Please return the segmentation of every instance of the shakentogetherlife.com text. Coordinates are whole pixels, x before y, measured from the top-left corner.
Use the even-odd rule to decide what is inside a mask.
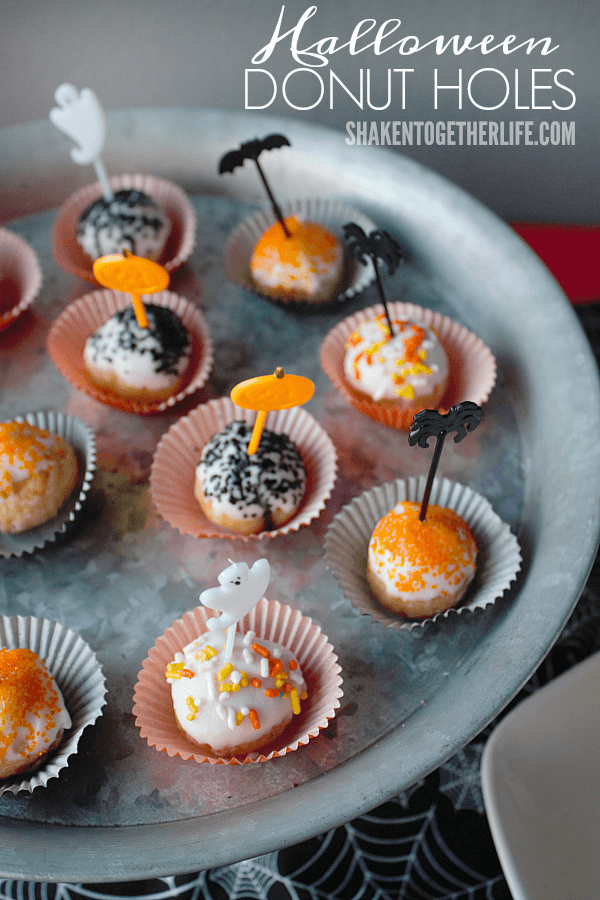
[[[470,121],[405,121],[401,120],[387,121],[346,121],[347,145],[416,146],[425,145],[464,146],[518,146],[522,145],[537,146],[575,146],[575,122],[559,120],[536,122],[527,120],[497,121],[474,120]]]

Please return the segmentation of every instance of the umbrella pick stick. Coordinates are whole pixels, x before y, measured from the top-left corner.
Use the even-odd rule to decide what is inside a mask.
[[[137,294],[131,293],[131,298],[137,322],[141,328],[148,328],[149,325],[145,308],[140,296]]]
[[[285,221],[283,214],[271,190],[258,159],[254,159],[255,163],[269,198],[274,212],[280,223],[287,238],[291,238],[291,233],[287,227]]]
[[[250,442],[248,446],[247,454],[252,455],[257,451],[267,414],[267,410],[261,410],[257,413]]]

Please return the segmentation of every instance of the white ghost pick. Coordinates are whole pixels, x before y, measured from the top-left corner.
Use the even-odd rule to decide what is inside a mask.
[[[267,559],[258,559],[250,569],[245,562],[235,562],[229,560],[230,566],[218,575],[219,586],[202,591],[199,598],[203,605],[218,610],[222,615],[207,619],[207,628],[212,631],[227,629],[227,642],[224,657],[228,662],[231,658],[237,622],[249,612],[264,595],[270,580],[270,567]]]
[[[71,138],[78,146],[71,149],[71,158],[79,165],[93,164],[97,177],[101,184],[104,197],[109,203],[113,198],[100,155],[104,144],[105,134],[105,120],[102,108],[94,92],[88,88],[84,88],[78,93],[76,88],[68,83],[63,83],[56,89],[54,97],[58,106],[51,109],[49,116],[53,124]]]

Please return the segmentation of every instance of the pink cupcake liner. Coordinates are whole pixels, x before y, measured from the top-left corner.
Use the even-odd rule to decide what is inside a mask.
[[[80,468],[80,474],[77,487],[59,510],[56,516],[41,525],[18,534],[5,534],[0,531],[0,557],[7,558],[14,556],[19,557],[26,553],[31,553],[58,539],[59,535],[64,534],[81,512],[92,482],[96,466],[96,447],[94,433],[88,425],[76,418],[65,414],[51,411],[38,411],[4,421],[25,422],[58,435],[65,439],[75,450]]]
[[[463,601],[455,607],[428,619],[411,620],[395,615],[380,605],[372,593],[366,579],[368,547],[372,533],[379,520],[401,501],[421,502],[427,479],[422,476],[382,484],[356,497],[337,514],[326,533],[325,546],[328,563],[344,595],[359,612],[370,617],[376,624],[397,629],[411,629],[422,626],[427,622],[455,615],[463,615],[477,608],[484,608],[500,598],[516,578],[521,566],[521,552],[516,538],[508,527],[494,511],[488,500],[468,487],[446,479],[434,480],[429,503],[451,508],[467,522],[479,547],[476,575]]]
[[[13,323],[16,318],[30,306],[39,293],[42,283],[42,273],[36,253],[30,245],[21,237],[3,228],[0,228],[0,332]]]
[[[192,351],[184,388],[166,400],[146,403],[131,400],[103,390],[92,383],[85,370],[83,356],[86,340],[115,313],[127,307],[131,301],[130,294],[109,290],[99,290],[86,295],[71,303],[54,323],[47,337],[47,349],[55,365],[61,373],[73,386],[102,403],[127,412],[145,415],[164,411],[202,387],[210,374],[213,361],[213,350],[206,322],[201,312],[192,302],[177,294],[167,291],[145,296],[146,302],[169,308],[179,317],[191,339]]]
[[[256,413],[239,408],[228,398],[220,398],[201,405],[172,425],[159,442],[150,472],[150,490],[153,501],[160,515],[181,533],[200,538],[209,537],[221,537],[233,540],[259,540],[289,533],[307,525],[320,515],[333,489],[337,468],[335,447],[327,434],[312,416],[301,408],[269,412],[264,427],[278,433],[285,433],[296,445],[302,457],[307,476],[307,486],[304,500],[294,517],[280,528],[249,535],[229,531],[207,518],[194,495],[195,471],[203,448],[213,435],[223,430],[233,420],[242,420],[253,425]]]
[[[448,317],[437,312],[408,303],[393,302],[388,304],[392,318],[402,319],[411,318],[417,319],[435,331],[447,354],[450,371],[449,384],[439,406],[440,410],[447,410],[456,403],[469,400],[481,405],[487,401],[496,382],[496,360],[488,347],[474,334]],[[372,400],[352,388],[346,381],[343,366],[348,338],[361,322],[373,319],[382,313],[382,306],[378,305],[360,311],[342,321],[329,332],[321,345],[320,354],[321,366],[339,392],[362,414],[391,428],[402,430],[408,430],[419,407],[407,411]]]
[[[228,237],[223,254],[223,264],[227,277],[241,288],[278,304],[307,308],[321,308],[325,305],[342,302],[363,291],[375,278],[374,266],[370,260],[364,265],[346,255],[343,278],[336,294],[331,300],[311,302],[289,298],[274,298],[260,292],[250,277],[250,261],[256,244],[264,232],[277,221],[274,212],[270,209],[253,214],[237,226]],[[367,234],[377,227],[371,219],[359,211],[339,201],[319,198],[289,201],[281,205],[283,216],[297,215],[302,219],[320,224],[333,233],[343,245],[343,226],[349,222],[357,222]]]
[[[317,625],[292,607],[262,598],[254,608],[237,624],[241,633],[253,629],[258,637],[276,642],[293,652],[299,664],[308,687],[308,699],[302,703],[302,710],[273,744],[239,757],[207,756],[178,729],[173,709],[170,686],[165,677],[166,666],[181,649],[207,630],[206,620],[215,612],[202,606],[186,613],[159,637],[143,663],[134,692],[133,713],[142,738],[159,751],[166,751],[169,756],[178,756],[201,763],[238,765],[261,762],[293,752],[316,736],[334,716],[343,694],[341,672],[333,647]]]
[[[72,721],[71,728],[66,731],[60,745],[39,768],[31,772],[0,781],[0,796],[6,792],[17,793],[21,791],[31,792],[36,788],[46,786],[49,780],[58,776],[61,770],[67,766],[70,756],[77,752],[78,744],[84,730],[98,719],[105,704],[105,679],[95,654],[81,636],[57,623],[43,618],[16,616],[12,617],[0,616],[0,647],[8,649],[26,648],[36,653],[43,660],[59,686]]]
[[[112,192],[124,189],[133,189],[142,191],[154,199],[168,215],[172,226],[170,236],[158,262],[170,272],[176,271],[191,255],[195,246],[197,222],[196,214],[187,196],[177,185],[160,178],[140,174],[115,176],[108,179]],[[58,265],[66,272],[93,284],[97,284],[93,271],[93,262],[82,250],[76,239],[77,226],[81,215],[91,203],[102,197],[102,189],[99,181],[82,188],[69,197],[60,208],[53,226],[51,241],[53,255]]]

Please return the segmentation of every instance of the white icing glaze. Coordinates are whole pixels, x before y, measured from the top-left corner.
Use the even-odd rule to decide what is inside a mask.
[[[444,349],[433,331],[415,320],[393,320],[395,335],[390,339],[385,314],[374,319],[360,323],[349,339],[344,360],[344,372],[349,384],[376,400],[403,398],[410,401],[431,394],[433,390],[444,383],[448,375],[448,362]]]
[[[143,329],[137,322],[133,308],[129,307],[111,316],[86,342],[84,350],[85,363],[105,372],[111,372],[132,388],[156,391],[165,389],[176,383],[187,367],[191,351],[191,346],[182,324],[168,308],[145,304],[149,327]],[[163,328],[163,320],[169,324],[168,331]],[[176,340],[171,336],[176,331]]]
[[[406,601],[414,600],[427,601],[439,596],[446,597],[457,594],[466,588],[475,575],[476,567],[477,546],[465,522],[452,513],[452,545],[455,551],[450,557],[446,551],[446,536],[442,528],[428,538],[427,546],[420,546],[419,541],[410,535],[405,541],[400,539],[391,546],[389,541],[378,537],[377,529],[383,520],[397,515],[399,524],[406,513],[406,508],[410,507],[419,509],[420,505],[400,502],[376,526],[368,547],[368,568],[383,581],[388,597]],[[437,507],[429,506],[425,526],[431,525]],[[434,536],[436,540],[436,547],[432,546]]]
[[[0,675],[0,774],[14,768],[33,764],[46,753],[61,732],[71,727],[71,719],[67,711],[61,691],[42,660],[35,658],[32,676],[40,688],[35,691],[36,701],[30,709],[24,713],[17,707],[10,693],[16,679],[11,678],[11,684],[3,687],[2,672]],[[31,692],[27,680],[22,687],[23,693],[29,696]],[[10,654],[14,651],[3,651]]]
[[[234,747],[256,741],[269,734],[277,726],[291,720],[293,713],[293,702],[299,704],[306,691],[306,685],[299,667],[293,667],[294,657],[288,650],[255,635],[251,630],[245,634],[236,633],[231,662],[231,671],[224,658],[226,631],[211,631],[200,636],[177,654],[167,670],[167,679],[171,684],[174,709],[180,727],[199,745],[209,745],[215,752],[225,755]],[[252,647],[253,643],[267,650],[272,662]],[[269,670],[279,660],[282,669],[271,677]],[[265,690],[277,691],[277,697],[266,696]],[[251,684],[256,678],[260,683],[259,687]],[[284,689],[286,684],[291,685],[291,690]],[[255,714],[260,724],[257,729]]]
[[[135,255],[157,260],[165,246],[171,227],[170,220],[164,211],[149,197],[139,190],[125,189],[116,193],[113,200],[109,202],[102,198],[86,209],[80,219],[77,232],[77,239],[82,248],[93,261],[107,254],[122,253],[124,248]]]

